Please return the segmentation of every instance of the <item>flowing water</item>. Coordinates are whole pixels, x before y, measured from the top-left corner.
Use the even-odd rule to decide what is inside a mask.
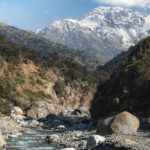
[[[8,147],[7,146],[6,150],[59,150],[64,147],[58,146],[53,146],[52,144],[52,146],[48,144],[43,140],[42,139],[48,135],[49,135],[53,132],[46,130],[44,131],[29,131],[24,134],[24,135],[17,138],[8,139],[7,141]]]

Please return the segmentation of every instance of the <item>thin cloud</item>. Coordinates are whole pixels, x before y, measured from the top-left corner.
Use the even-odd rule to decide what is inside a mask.
[[[93,1],[98,3],[101,4],[108,4],[116,6],[120,6],[133,7],[141,7],[146,8],[144,7],[149,8],[150,8],[150,0],[93,0]]]

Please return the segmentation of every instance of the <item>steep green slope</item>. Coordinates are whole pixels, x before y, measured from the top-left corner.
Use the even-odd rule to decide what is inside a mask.
[[[150,37],[148,37],[139,42],[135,47],[133,47],[127,61],[125,63],[123,67],[112,75],[110,80],[106,83],[99,87],[98,91],[93,102],[91,109],[92,116],[96,119],[101,116],[107,115],[113,112],[118,112],[124,110],[126,110],[137,113],[138,115],[145,116],[149,116],[150,112],[150,59]]]
[[[92,70],[96,69],[96,67],[100,65],[104,65],[105,62],[102,59],[98,58],[91,54],[81,51],[76,51],[72,49],[65,46],[59,45],[61,44],[54,43],[37,35],[32,32],[28,32],[23,30],[20,30],[14,27],[6,25],[1,23],[0,26],[0,33],[4,34],[7,38],[7,39],[12,41],[21,46],[24,46],[30,49],[31,50],[35,50],[41,53],[46,55],[50,53],[57,53],[62,56],[64,57],[68,57],[73,59],[84,66]]]
[[[54,104],[66,106],[78,107],[86,103],[90,105],[92,98],[93,97],[89,95],[93,95],[96,89],[97,84],[104,81],[109,76],[104,71],[94,72],[90,72],[84,67],[77,63],[71,59],[66,58],[62,58],[55,54],[52,54],[44,56],[34,51],[30,51],[27,49],[19,46],[7,40],[0,34],[0,112],[6,114],[10,113],[10,109],[13,104],[19,106],[25,110],[30,107],[33,102],[38,101],[45,101]]]
[[[130,47],[128,51],[123,52],[115,57],[111,60],[107,62],[106,62],[104,66],[98,66],[97,69],[100,70],[104,70],[109,73],[112,74],[113,72],[118,70],[122,68],[122,67],[125,63],[127,61],[128,57],[130,54],[133,48],[134,47]]]

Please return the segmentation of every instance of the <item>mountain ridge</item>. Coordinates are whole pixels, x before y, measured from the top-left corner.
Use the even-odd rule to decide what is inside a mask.
[[[58,20],[43,29],[39,30],[36,33],[42,36],[55,42],[57,42],[72,48],[87,51],[93,54],[106,60],[110,60],[115,56],[123,51],[127,51],[129,47],[135,44],[142,38],[150,34],[150,29],[148,25],[150,22],[150,15],[128,9],[126,9],[119,7],[98,7],[89,12],[78,20],[66,19]]]
[[[9,40],[21,46],[27,47],[28,49],[32,50],[37,51],[45,55],[47,55],[51,53],[56,53],[61,56],[67,58],[71,58],[79,63],[84,66],[91,70],[95,70],[98,65],[102,65],[106,62],[103,60],[83,51],[76,51],[66,46],[61,45],[50,41],[32,32],[18,29],[18,28],[4,24],[5,23],[0,23],[0,33],[4,35]]]

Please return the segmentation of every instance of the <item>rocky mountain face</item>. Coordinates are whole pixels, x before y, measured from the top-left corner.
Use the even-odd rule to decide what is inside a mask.
[[[56,21],[50,25],[43,29],[38,30],[36,33],[54,42],[60,43],[69,47],[76,49],[83,50],[101,58],[105,60],[110,60],[115,56],[123,51],[127,51],[130,46],[135,44],[142,38],[150,34],[150,29],[149,25],[150,21],[150,15],[144,14],[130,9],[126,9],[118,7],[99,7],[94,9],[90,12],[83,16],[80,20],[66,19]]]
[[[124,110],[127,110],[136,114],[141,117],[148,117],[150,113],[150,104],[149,100],[150,96],[149,92],[150,84],[150,37],[149,37],[142,40],[135,46],[131,49],[126,61],[124,63],[121,68],[113,73],[110,79],[104,84],[100,86],[99,86],[97,94],[96,94],[93,102],[92,103],[91,111],[93,118],[98,119],[98,118],[106,115],[110,115],[112,113],[120,112]]]
[[[78,108],[80,107],[89,108],[98,83],[102,81],[108,77],[107,74],[102,71],[97,73],[88,71],[86,68],[77,63],[71,59],[66,58],[62,58],[55,54],[51,54],[46,56],[41,54],[34,51],[31,51],[7,40],[0,34],[0,112],[5,114],[9,114],[11,110],[12,105],[20,106],[24,111],[34,106],[37,108],[38,104],[42,105],[38,107],[47,106],[49,105],[44,103],[49,103],[52,108],[51,110],[56,113],[62,112],[61,108],[70,109]]]
[[[7,39],[21,46],[27,47],[28,49],[36,51],[41,53],[45,55],[47,55],[51,53],[57,53],[57,54],[66,58],[71,58],[77,62],[91,70],[97,69],[96,68],[97,66],[102,65],[106,62],[105,61],[99,58],[98,58],[91,54],[83,51],[76,51],[72,49],[67,47],[50,41],[35,34],[35,33],[22,30],[15,28],[16,27],[5,25],[7,24],[0,23],[0,33],[6,36]]]

